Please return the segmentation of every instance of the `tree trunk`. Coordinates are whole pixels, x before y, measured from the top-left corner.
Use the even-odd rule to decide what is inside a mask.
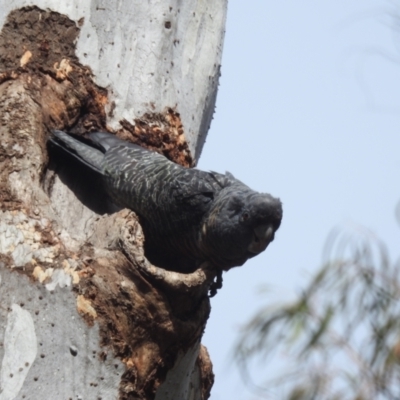
[[[34,7],[25,0],[0,1],[0,215],[0,400],[23,399],[155,399],[159,400],[208,399],[213,381],[212,367],[206,350],[200,343],[210,309],[207,291],[215,277],[215,272],[200,269],[189,275],[166,271],[150,264],[144,256],[142,231],[135,214],[128,209],[110,213],[110,205],[92,175],[54,151],[49,153],[46,142],[52,128],[81,134],[88,131],[109,130],[122,138],[159,152],[187,167],[193,166],[200,154],[213,113],[217,91],[227,0],[211,2],[169,0],[160,2],[123,0],[117,2],[36,0]]]

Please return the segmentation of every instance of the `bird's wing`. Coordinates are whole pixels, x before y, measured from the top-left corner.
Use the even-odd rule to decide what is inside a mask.
[[[135,144],[126,141],[119,138],[113,134],[106,132],[93,132],[86,135],[97,147],[101,148],[104,152],[108,151],[112,147],[122,146],[138,150],[141,150],[146,152],[149,151]]]
[[[74,137],[64,132],[58,130],[52,131],[53,135],[49,139],[50,142],[73,156],[92,169],[98,172],[102,173],[102,163],[104,158],[104,154],[101,151],[86,144]]]
[[[217,195],[223,188],[230,185],[232,183],[225,176],[214,172],[207,172],[195,169],[190,169],[182,168],[176,176],[174,180],[174,198],[177,204],[184,209],[193,210],[200,215],[202,215],[206,212]]]

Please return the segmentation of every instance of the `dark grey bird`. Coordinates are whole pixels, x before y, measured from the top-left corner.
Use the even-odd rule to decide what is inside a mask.
[[[222,174],[186,168],[172,162],[160,154],[122,140],[109,133],[89,133],[85,142],[61,131],[54,131],[51,142],[60,147],[100,174],[108,194],[117,205],[128,208],[137,213],[143,228],[147,248],[152,248],[150,259],[155,265],[181,272],[192,272],[205,261],[220,271],[243,265],[250,258],[264,251],[273,239],[276,231],[280,226],[282,215],[282,206],[280,200],[268,194],[256,192],[234,177],[230,173]]]

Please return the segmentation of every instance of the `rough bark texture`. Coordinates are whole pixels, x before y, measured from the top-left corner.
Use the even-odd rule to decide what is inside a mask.
[[[9,3],[0,1],[2,29],[0,36],[0,302],[0,400],[17,399],[207,399],[213,382],[211,362],[200,341],[210,310],[207,291],[215,276],[206,266],[189,275],[166,271],[149,264],[144,255],[142,230],[134,213],[126,209],[109,214],[110,206],[91,176],[83,175],[77,165],[64,163],[57,153],[51,154],[50,163],[46,142],[50,130],[57,128],[80,133],[96,130],[113,130],[118,136],[160,152],[176,162],[189,167],[193,165],[200,152],[211,117],[215,99],[223,27],[226,4],[222,2],[208,10],[207,5],[189,1],[180,9],[172,2],[154,5],[122,2],[105,19],[100,2],[87,2],[83,5],[63,10],[64,14],[35,6],[24,7],[24,1]],[[166,37],[155,45],[154,73],[148,75],[148,66],[141,65],[146,41],[134,38],[138,31],[155,39],[157,28],[148,27],[160,22]],[[110,52],[109,37],[113,32],[124,48],[114,55],[113,63],[121,59],[121,72],[105,77],[101,51]],[[181,30],[191,21],[198,30],[187,35],[195,42],[187,42],[183,50],[169,51],[179,45]],[[170,73],[159,59],[165,56],[165,62],[179,61],[179,70],[162,89],[158,84]],[[187,56],[192,45],[192,55],[208,56],[216,65],[195,67]],[[220,26],[213,33],[214,48],[204,44],[210,34],[208,20],[216,7],[220,10],[213,23]],[[112,80],[129,73],[129,65],[135,70],[127,88]],[[141,91],[141,84],[152,76],[157,83],[156,90]],[[92,44],[90,35],[97,37],[97,55],[81,52]],[[137,25],[130,33],[120,28],[129,21],[120,16],[125,13]],[[44,0],[42,6],[55,10],[63,6]],[[130,58],[126,45],[131,41],[137,58]],[[101,28],[121,18],[116,30]],[[197,100],[192,119],[187,114]],[[139,24],[138,18],[144,15],[150,20]],[[179,84],[188,93],[179,95]],[[91,68],[81,60],[86,57]],[[205,75],[206,68],[214,74]],[[189,13],[194,20],[187,21]]]

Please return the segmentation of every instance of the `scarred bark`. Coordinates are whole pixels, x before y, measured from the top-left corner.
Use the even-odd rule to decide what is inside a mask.
[[[85,26],[84,19],[71,20],[68,16],[33,6],[14,10],[8,16],[0,37],[0,297],[3,306],[0,310],[0,357],[2,361],[0,376],[0,399],[28,398],[153,399],[208,399],[213,380],[212,368],[207,352],[200,343],[210,309],[207,292],[216,275],[204,265],[192,274],[181,274],[156,268],[147,261],[143,251],[144,236],[135,214],[127,209],[109,213],[110,206],[91,176],[84,175],[76,165],[66,164],[56,152],[49,155],[46,143],[51,129],[62,129],[79,133],[96,130],[114,131],[118,136],[154,150],[185,166],[192,166],[201,149],[202,139],[186,141],[186,131],[194,128],[185,125],[177,103],[157,110],[161,106],[148,103],[147,110],[134,118],[131,110],[117,123],[113,114],[112,89],[100,86],[90,66],[84,65],[76,54],[76,40]],[[193,120],[200,124],[209,108],[208,104]],[[201,129],[203,137],[208,126]]]

